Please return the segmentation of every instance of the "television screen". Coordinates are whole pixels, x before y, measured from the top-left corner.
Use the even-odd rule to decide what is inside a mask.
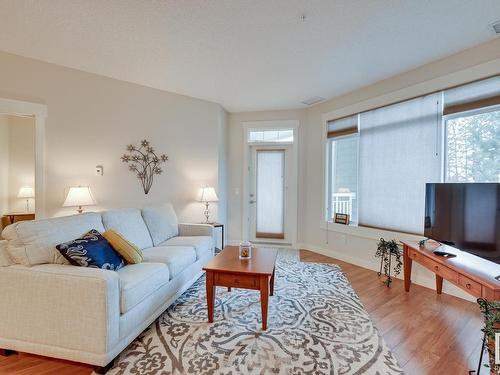
[[[424,233],[426,237],[471,253],[478,256],[500,264],[500,183],[427,183],[426,190]]]

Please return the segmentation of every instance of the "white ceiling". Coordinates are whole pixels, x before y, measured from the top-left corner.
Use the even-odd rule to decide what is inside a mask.
[[[492,39],[496,37],[488,25],[500,19],[500,0],[494,0],[188,0],[71,0],[0,0],[0,50],[144,85],[217,102],[230,111],[239,111],[305,107],[300,102],[314,96],[333,97]],[[300,20],[300,14],[306,14],[306,22]]]

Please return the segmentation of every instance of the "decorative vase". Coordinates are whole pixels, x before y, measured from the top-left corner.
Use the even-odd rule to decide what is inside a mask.
[[[251,257],[252,244],[248,241],[241,241],[239,247],[239,259],[246,260],[246,259],[250,259]]]

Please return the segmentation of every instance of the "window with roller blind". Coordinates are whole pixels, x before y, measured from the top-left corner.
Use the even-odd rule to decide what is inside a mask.
[[[328,158],[327,163],[328,167],[327,174],[328,183],[327,190],[327,220],[333,220],[336,213],[348,214],[350,223],[356,224],[358,220],[358,206],[357,202],[358,182],[358,115],[348,117],[328,123],[328,139],[327,150]]]
[[[355,200],[352,217],[356,217],[352,224],[418,234],[423,234],[425,187],[426,182],[500,182],[500,176],[500,76],[488,79],[379,108],[328,122],[327,155],[327,197],[326,206],[327,218],[331,219],[339,203],[335,203],[332,195],[344,190],[341,182],[346,169],[357,176]],[[355,164],[351,159],[353,149],[357,150]]]

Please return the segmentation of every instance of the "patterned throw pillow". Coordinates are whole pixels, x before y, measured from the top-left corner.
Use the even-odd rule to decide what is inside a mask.
[[[93,229],[79,238],[56,246],[57,250],[73,265],[77,266],[97,268],[112,270],[118,270],[124,266],[124,261],[117,252],[113,249],[109,243],[97,230]]]

